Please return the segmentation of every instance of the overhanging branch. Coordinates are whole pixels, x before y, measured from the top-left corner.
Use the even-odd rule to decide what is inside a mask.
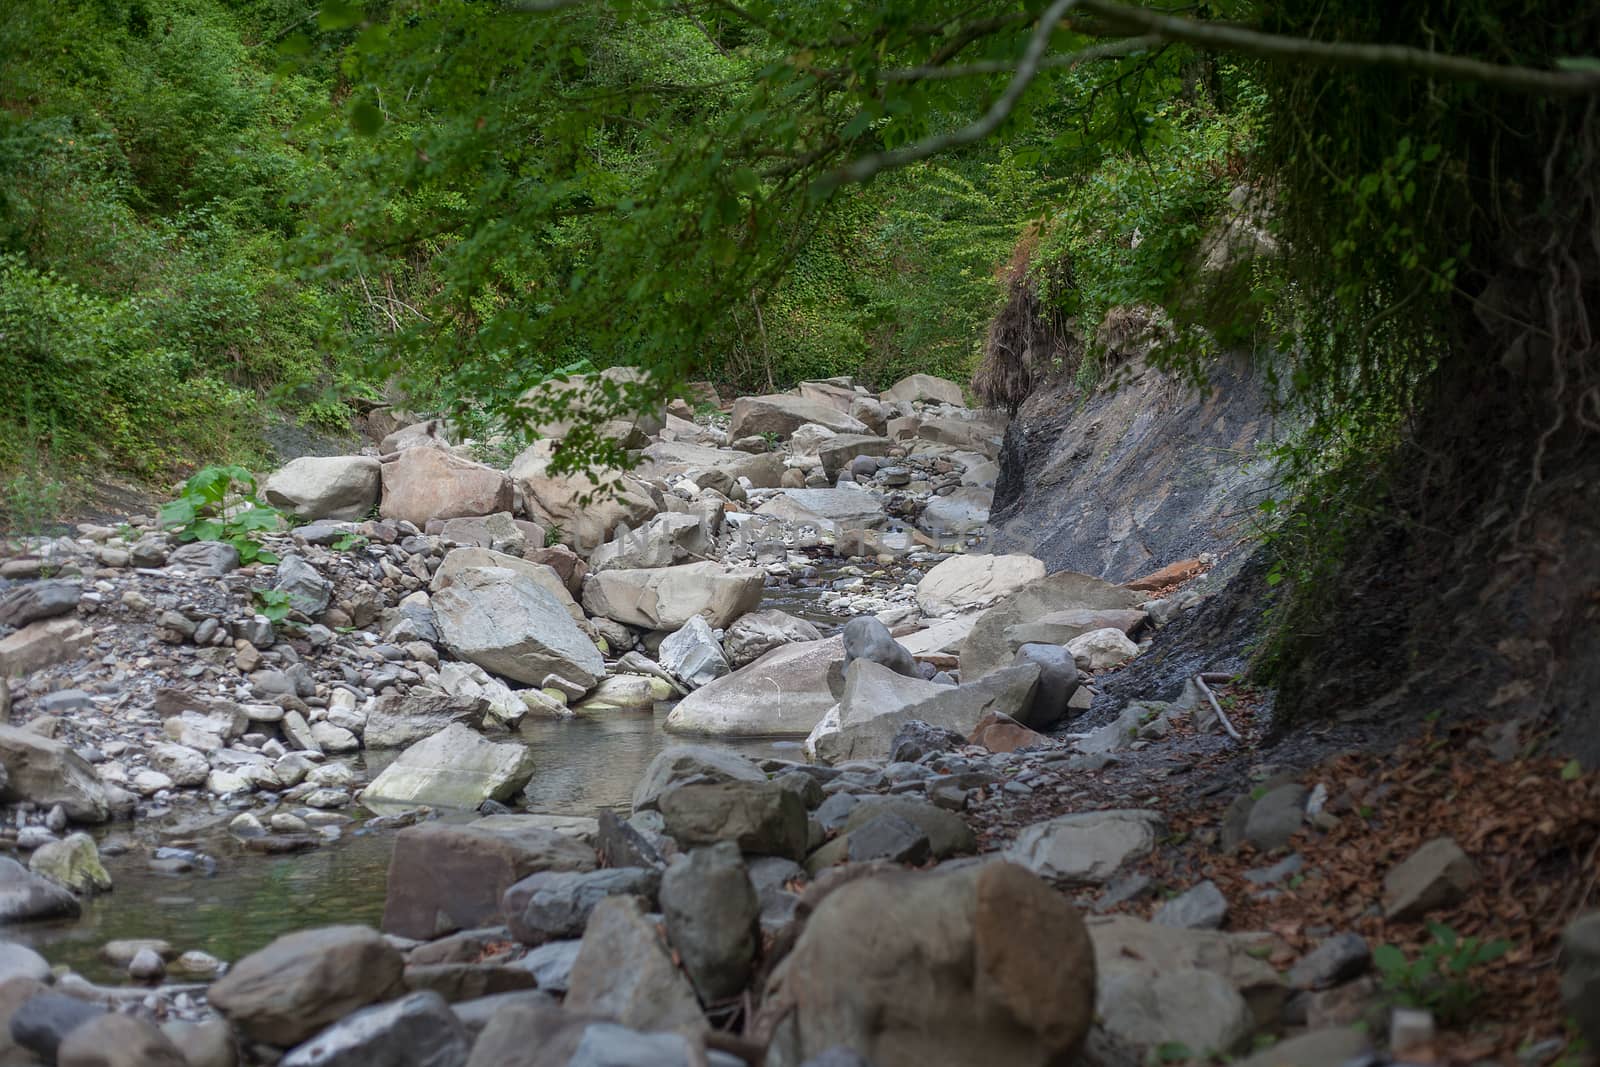
[[[1277,61],[1305,62],[1338,67],[1387,67],[1454,81],[1471,81],[1506,90],[1563,95],[1600,94],[1600,74],[1583,71],[1553,71],[1499,64],[1399,45],[1326,42],[1262,32],[1233,25],[1203,22],[1154,12],[1108,0],[1081,0],[1082,7],[1105,20],[1118,33],[1133,31],[1155,35],[1169,41]],[[1095,32],[1085,27],[1074,27],[1086,32]]]

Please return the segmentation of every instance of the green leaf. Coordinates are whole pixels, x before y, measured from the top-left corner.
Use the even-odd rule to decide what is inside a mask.
[[[350,28],[362,21],[363,13],[360,4],[347,2],[347,0],[326,0],[319,12],[317,18],[319,28],[325,31],[334,31]]]
[[[1403,952],[1397,946],[1386,944],[1375,947],[1372,953],[1373,964],[1386,976],[1398,975],[1406,970],[1408,962]]]
[[[372,101],[362,100],[355,104],[350,113],[350,125],[355,132],[363,136],[374,136],[381,130],[384,120],[382,112]]]
[[[1580,778],[1582,774],[1582,768],[1578,759],[1575,758],[1568,761],[1563,767],[1559,775],[1563,781],[1574,781]]]
[[[196,509],[194,501],[188,498],[180,498],[162,506],[159,514],[160,524],[164,527],[185,527],[196,519]]]
[[[196,540],[209,541],[220,540],[223,536],[225,529],[224,525],[221,521],[213,519],[200,519],[191,525],[186,532]]]
[[[1162,1063],[1174,1063],[1187,1061],[1194,1058],[1193,1054],[1187,1045],[1181,1042],[1169,1041],[1158,1045],[1155,1051],[1158,1061]]]

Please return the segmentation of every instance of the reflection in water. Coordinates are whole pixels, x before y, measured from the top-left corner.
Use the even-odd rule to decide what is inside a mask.
[[[184,835],[181,842],[216,859],[216,874],[162,875],[150,869],[148,859],[157,846],[178,843],[169,827],[112,828],[101,841],[131,845],[126,855],[103,857],[117,887],[112,893],[85,901],[84,915],[75,922],[11,927],[6,935],[38,948],[52,964],[67,964],[93,980],[117,981],[125,975],[97,959],[100,946],[113,939],[160,938],[181,951],[200,949],[230,962],[291,930],[338,923],[378,924],[382,916],[385,877],[395,832],[347,828],[342,838],[312,852],[277,858],[246,852],[222,829],[231,813],[223,813],[214,828]],[[654,754],[675,740],[659,730],[659,716],[619,713],[594,718],[528,724],[524,731],[536,755],[536,772],[528,788],[528,811],[591,816],[603,808],[627,810],[633,789]],[[710,744],[758,757],[802,758],[796,742],[706,740]],[[373,775],[385,760],[375,752],[368,768]]]

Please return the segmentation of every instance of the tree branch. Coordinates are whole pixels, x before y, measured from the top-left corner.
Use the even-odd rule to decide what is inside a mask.
[[[1564,95],[1600,93],[1600,74],[1575,71],[1552,71],[1498,64],[1401,45],[1323,42],[1274,34],[1239,27],[1170,16],[1108,0],[1081,0],[1083,8],[1101,17],[1120,33],[1132,29],[1171,41],[1272,60],[1306,62],[1343,67],[1383,66],[1448,80],[1477,82],[1506,90]],[[1094,28],[1076,27],[1083,32],[1094,33]]]
[[[976,122],[949,132],[931,136],[899,149],[870,155],[858,159],[818,181],[826,187],[865,181],[881,171],[909,165],[953,148],[977,142],[987,137],[1009,116],[1037,74],[1051,36],[1062,17],[1081,0],[1054,0],[1037,22],[1012,79],[998,100]]]
[[[1121,57],[1163,44],[1166,38],[1152,34],[1106,42],[1070,53],[1044,57],[1039,64],[1039,70],[1069,68],[1098,59]],[[889,69],[879,72],[880,79],[890,82],[908,82],[930,80],[944,80],[1009,72],[1017,69],[1017,63],[1010,61],[980,61],[956,66],[925,66]]]

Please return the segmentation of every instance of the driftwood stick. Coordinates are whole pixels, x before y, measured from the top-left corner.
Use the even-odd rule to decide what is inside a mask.
[[[1212,690],[1207,686],[1205,674],[1196,674],[1194,679],[1200,691],[1205,697],[1228,734],[1236,741],[1242,744],[1243,739],[1221,708],[1219,703]]]

